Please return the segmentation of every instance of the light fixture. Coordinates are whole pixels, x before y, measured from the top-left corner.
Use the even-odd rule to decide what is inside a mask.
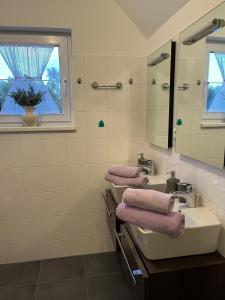
[[[221,28],[225,26],[225,20],[223,19],[213,19],[212,21],[199,31],[184,40],[183,39],[183,44],[186,45],[191,45],[195,43],[205,37]]]
[[[148,63],[148,66],[154,66],[169,58],[171,56],[167,53],[161,53],[160,56],[159,56],[152,61]]]

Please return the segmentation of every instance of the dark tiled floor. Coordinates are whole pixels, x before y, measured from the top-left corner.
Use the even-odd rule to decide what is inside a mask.
[[[0,265],[0,300],[116,300],[131,300],[126,286],[123,281],[120,270],[117,258],[116,253],[106,253],[89,255],[63,258],[46,260],[39,262],[30,262],[4,265]]]
[[[87,277],[105,275],[105,274],[120,273],[120,268],[116,254],[113,252],[109,253],[104,253],[89,255],[85,256],[85,273]]]
[[[40,269],[41,262],[37,261],[35,262],[28,262],[16,264],[10,264],[0,265],[0,287],[4,286],[21,285],[33,284],[37,282]]]
[[[66,257],[58,259],[51,259],[43,261],[42,264],[39,278],[39,282],[51,282],[53,281],[76,277],[84,277],[84,256],[75,256],[73,257]]]
[[[88,299],[92,300],[125,300],[130,299],[129,297],[129,293],[123,281],[123,279],[120,273],[116,273],[118,274],[110,274],[106,276],[96,277],[87,278]]]
[[[48,300],[52,299],[56,300],[60,300],[64,299],[73,300],[77,299],[82,300],[87,300],[87,294],[85,282],[85,278],[83,277],[76,277],[78,278],[73,278],[60,281],[44,283],[38,285],[37,293],[36,298],[38,300]]]
[[[27,286],[12,286],[4,287],[0,288],[0,300],[31,300],[35,299],[36,287],[36,285],[29,285]]]

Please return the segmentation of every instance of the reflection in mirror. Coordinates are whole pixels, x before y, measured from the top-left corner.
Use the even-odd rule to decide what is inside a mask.
[[[195,43],[205,37],[225,26],[225,21],[222,19],[213,19],[209,24],[200,30],[196,33],[195,33],[191,36],[183,41],[183,45],[191,45]]]
[[[225,39],[221,41],[220,37],[215,39],[207,39],[207,44],[209,52],[208,53],[208,66],[207,91],[207,95],[205,112],[210,114],[211,113],[222,113],[218,119],[223,119],[223,113],[225,113],[225,85],[223,84],[225,80]],[[207,115],[205,118],[207,119]]]
[[[176,151],[182,154],[207,163],[222,169],[224,165],[225,139],[225,2],[218,7],[196,22],[180,34],[180,44],[179,63],[178,86],[177,120]]]
[[[157,146],[167,149],[172,146],[173,118],[173,109],[174,87],[175,58],[175,49],[176,45],[175,42],[169,41],[163,46],[147,58],[148,66],[148,76],[147,107],[147,121],[146,136],[148,142]]]

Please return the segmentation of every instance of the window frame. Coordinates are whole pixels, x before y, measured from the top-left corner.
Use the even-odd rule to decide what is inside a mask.
[[[215,52],[224,52],[225,54],[225,41],[223,45],[222,42],[216,42],[215,44],[213,39],[211,42],[210,38],[209,40],[206,40],[206,54],[205,79],[203,89],[203,93],[204,101],[202,119],[202,125],[207,127],[207,123],[208,124],[210,128],[210,125],[221,126],[225,126],[225,112],[207,112],[208,89],[209,66],[210,60],[210,53]]]
[[[59,127],[75,129],[74,124],[74,112],[73,114],[74,105],[72,100],[73,98],[73,92],[71,86],[72,70],[71,66],[72,64],[71,35],[59,34],[57,35],[41,33],[39,34],[34,32],[28,33],[22,33],[0,33],[0,44],[18,44],[53,45],[59,47],[59,60],[60,66],[61,88],[61,97],[63,113],[55,115],[52,114],[39,116],[39,120],[40,128],[47,128],[52,127],[57,129]],[[23,124],[21,116],[4,115],[0,115],[0,132],[2,128],[23,126]]]

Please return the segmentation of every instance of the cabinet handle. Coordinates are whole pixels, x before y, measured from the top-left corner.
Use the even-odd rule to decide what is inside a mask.
[[[127,266],[133,281],[135,285],[137,284],[136,280],[134,276],[134,274],[129,264],[129,262],[126,255],[122,245],[119,237],[122,236],[124,236],[124,234],[119,233],[119,235],[116,231],[116,229],[114,229],[115,236],[117,240],[122,253]],[[135,273],[137,274],[136,271]]]
[[[186,90],[191,86],[187,83],[182,83],[184,84],[180,86],[179,85],[177,89],[180,90]]]
[[[114,211],[110,211],[110,209],[107,203],[105,194],[102,192],[102,196],[105,202],[105,205],[108,216],[111,217],[113,212],[114,213],[116,212]]]

